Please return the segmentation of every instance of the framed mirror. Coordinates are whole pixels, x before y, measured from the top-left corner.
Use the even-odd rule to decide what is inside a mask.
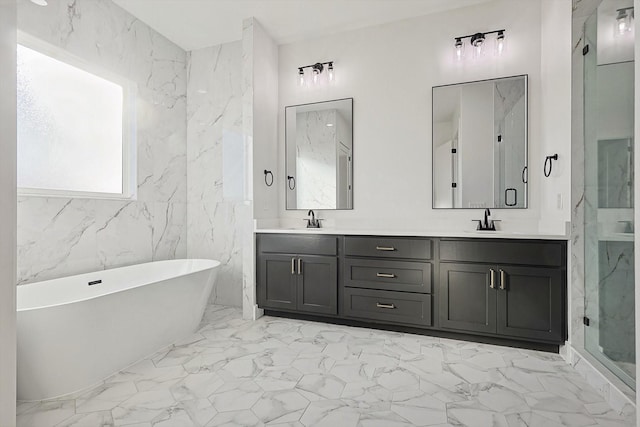
[[[353,98],[285,107],[285,119],[286,209],[343,210],[353,208]]]
[[[432,87],[432,138],[433,208],[528,208],[528,168],[527,164],[528,140],[528,100],[527,75]]]

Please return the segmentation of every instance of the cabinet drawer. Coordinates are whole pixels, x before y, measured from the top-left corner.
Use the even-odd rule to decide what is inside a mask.
[[[432,285],[432,271],[430,263],[412,262],[389,260],[372,260],[347,258],[345,261],[345,280],[344,285],[348,287],[370,288],[375,289],[410,292],[427,293],[431,293]]]
[[[440,261],[480,262],[485,263],[530,265],[550,267],[562,267],[566,248],[565,242],[551,241],[525,241],[467,240],[444,240],[440,241]]]
[[[405,238],[363,237],[345,237],[345,255],[384,258],[417,259],[431,259],[432,255],[432,241],[427,239]]]
[[[312,255],[338,255],[338,238],[334,236],[305,235],[289,234],[259,234],[257,237],[257,246],[258,252],[273,253],[305,254]]]
[[[345,316],[377,321],[384,321],[407,324],[428,326],[432,325],[431,312],[431,296],[427,294],[408,293],[400,292],[351,288],[344,288],[343,299],[343,306]]]

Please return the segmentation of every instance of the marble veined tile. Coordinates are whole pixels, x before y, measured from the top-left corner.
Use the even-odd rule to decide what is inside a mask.
[[[359,411],[350,407],[347,403],[340,400],[324,400],[320,401],[311,402],[307,409],[299,421],[306,426],[315,426],[334,427],[338,425],[346,427],[357,427],[359,421],[360,415]]]
[[[17,427],[23,427],[46,426],[53,426],[75,415],[75,402],[72,400],[63,400],[61,401],[54,401],[38,403],[23,412],[18,414],[17,419]]]
[[[204,427],[224,427],[247,426],[254,426],[259,427],[264,425],[253,412],[246,410],[242,411],[234,411],[219,413]]]
[[[113,427],[114,424],[112,415],[110,411],[100,411],[98,412],[93,412],[75,415],[59,424],[55,427]]]
[[[17,408],[19,427],[77,426],[179,427],[184,426],[370,426],[475,426],[479,427],[633,426],[635,413],[624,407],[615,409],[570,365],[554,354],[458,341],[295,320],[264,317],[254,321],[244,320],[240,309],[210,306],[198,331],[112,376],[96,387],[65,399],[42,402],[20,402]]]
[[[294,390],[285,390],[285,391],[266,392],[251,409],[260,419],[266,423],[279,423],[298,421],[307,408],[310,402],[298,392]]]
[[[109,411],[125,400],[135,395],[138,391],[134,382],[130,381],[128,382],[119,382],[111,383],[107,382],[76,398],[76,412],[80,414],[101,411]]]
[[[138,393],[120,404],[112,410],[115,425],[118,426],[136,423],[147,422],[151,422],[164,414],[176,405],[176,401],[168,390],[159,390],[155,391],[147,391]]]
[[[237,411],[241,410],[250,409],[263,396],[264,392],[254,381],[237,381],[233,382],[226,382],[223,386],[218,388],[213,394],[208,397],[213,407],[219,412]]]
[[[18,199],[17,247],[18,251],[18,283],[28,283],[141,262],[178,257],[186,256],[186,235],[177,224],[185,219],[176,214],[176,210],[185,210],[187,174],[186,95],[187,88],[186,52],[165,38],[109,0],[57,1],[44,8],[34,8],[28,3],[18,1],[18,26],[21,31],[63,50],[104,71],[122,77],[134,88],[135,118],[134,140],[137,180],[137,200],[122,213],[122,217],[110,220],[104,216],[116,214],[123,201],[85,198],[39,197],[24,196]],[[142,212],[146,203],[183,204],[173,209],[173,222],[167,233],[150,233],[155,221]],[[158,218],[156,223],[159,228],[162,220]],[[103,229],[108,220],[111,224]]]

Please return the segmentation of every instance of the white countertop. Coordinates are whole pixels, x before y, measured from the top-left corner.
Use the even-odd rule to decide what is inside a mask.
[[[443,237],[466,238],[484,238],[507,239],[529,239],[552,240],[568,240],[570,236],[555,234],[541,234],[529,232],[507,231],[477,231],[473,230],[451,231],[406,230],[374,229],[334,228],[306,229],[308,228],[256,228],[254,233],[289,234],[310,234],[333,235],[353,235],[376,236],[402,236],[425,237]]]

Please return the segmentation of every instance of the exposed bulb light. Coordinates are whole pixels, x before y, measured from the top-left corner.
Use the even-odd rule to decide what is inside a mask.
[[[333,127],[334,126],[333,123],[327,123],[326,126],[329,127]]]
[[[39,6],[47,6],[48,4],[47,0],[31,0],[31,2]]]
[[[305,79],[304,70],[303,68],[299,68],[298,75],[298,85],[301,87],[303,87],[305,83]]]
[[[320,75],[324,69],[324,67],[322,63],[317,63],[312,66],[313,73],[313,82],[314,84],[318,84]]]
[[[485,39],[485,35],[482,33],[477,33],[471,37],[471,44],[474,48],[474,54],[476,58],[478,58],[482,56],[484,52]]]
[[[329,82],[333,82],[335,79],[334,69],[333,66],[333,62],[329,62],[328,67],[328,76]]]
[[[505,47],[505,42],[504,31],[499,31],[497,36],[496,39],[496,53],[499,57],[500,56],[504,53]]]
[[[464,43],[463,43],[461,38],[456,38],[455,45],[455,52],[456,58],[458,61],[462,60],[463,55],[464,51]]]

